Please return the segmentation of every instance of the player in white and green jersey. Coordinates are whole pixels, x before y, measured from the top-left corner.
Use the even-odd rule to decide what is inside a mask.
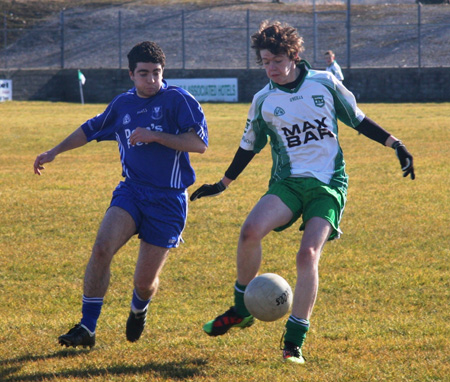
[[[272,172],[268,190],[251,211],[241,229],[237,253],[237,280],[235,284],[234,305],[228,311],[205,324],[203,328],[208,335],[215,336],[224,334],[233,327],[245,328],[253,324],[254,320],[245,306],[243,297],[246,286],[258,274],[262,259],[261,241],[272,230],[279,231],[288,227],[302,217],[300,230],[304,231],[297,257],[297,280],[294,292],[292,311],[287,321],[284,337],[283,360],[301,364],[305,362],[301,350],[307,332],[318,289],[318,265],[322,250],[327,240],[338,238],[340,234],[339,223],[346,203],[347,179],[342,151],[339,144],[338,119],[374,141],[395,149],[405,176],[410,175],[414,180],[413,158],[400,141],[367,117],[356,105],[355,98],[331,72],[311,70],[307,62],[301,60],[299,55],[303,50],[303,41],[294,28],[286,24],[262,22],[258,32],[252,36],[252,46],[256,52],[258,63],[262,64],[270,81],[265,87],[254,96],[248,115],[247,123],[240,145],[232,162],[219,183],[203,185],[191,195],[191,200],[221,194],[238,176],[257,153],[270,141],[273,161]]]
[[[304,60],[296,66],[300,73],[298,84],[291,88],[287,88],[272,81],[255,95],[248,115],[247,124],[240,146],[242,149],[258,153],[264,146],[269,136],[272,148],[273,164],[271,183],[289,177],[313,177],[329,185],[346,188],[347,184],[347,177],[344,170],[344,163],[342,151],[339,145],[337,118],[353,128],[359,125],[365,116],[357,107],[354,96],[333,76],[327,72],[310,70],[309,66]]]
[[[326,71],[331,72],[338,80],[342,82],[344,80],[344,76],[343,74],[340,66],[335,59],[335,55],[333,51],[329,50],[330,51],[325,52],[325,60],[327,65],[326,67]]]

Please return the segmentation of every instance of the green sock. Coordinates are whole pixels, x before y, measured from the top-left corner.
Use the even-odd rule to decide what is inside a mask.
[[[284,341],[293,343],[301,348],[305,340],[307,333],[309,329],[309,321],[307,320],[298,318],[292,315],[290,315],[286,324],[286,332],[284,336]]]
[[[237,313],[242,316],[245,317],[250,315],[250,314],[247,309],[244,302],[244,294],[246,287],[247,286],[241,285],[236,281],[235,285],[234,294],[234,305]]]

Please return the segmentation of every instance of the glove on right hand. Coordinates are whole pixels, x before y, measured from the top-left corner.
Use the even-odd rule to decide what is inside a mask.
[[[195,201],[197,199],[204,197],[212,196],[216,196],[220,194],[227,188],[222,181],[217,182],[219,183],[211,184],[205,184],[200,187],[191,195],[190,199],[191,201]]]

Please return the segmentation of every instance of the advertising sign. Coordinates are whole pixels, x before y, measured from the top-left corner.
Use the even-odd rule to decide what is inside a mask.
[[[0,79],[0,102],[6,101],[8,100],[12,100],[12,80],[10,80]]]
[[[178,86],[183,88],[193,95],[199,102],[238,102],[238,83],[237,78],[193,78],[191,79],[166,79],[167,83],[170,85]]]

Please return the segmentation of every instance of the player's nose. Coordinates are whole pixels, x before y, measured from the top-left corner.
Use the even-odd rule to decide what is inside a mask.
[[[273,69],[277,67],[276,66],[275,62],[271,61],[269,64],[268,68],[270,69],[268,70],[275,70]]]

